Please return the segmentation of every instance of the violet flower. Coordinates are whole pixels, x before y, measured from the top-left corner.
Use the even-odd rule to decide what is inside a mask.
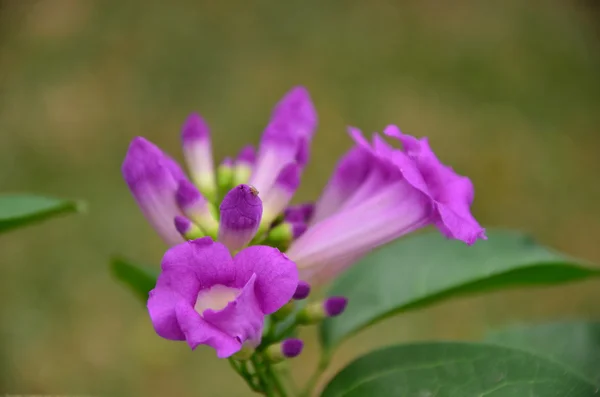
[[[350,127],[350,133],[357,144],[341,160],[321,197],[317,202],[308,230],[292,243],[286,254],[297,264],[303,279],[318,283],[330,280],[361,257],[375,248],[428,225],[434,225],[448,238],[461,240],[470,245],[478,239],[486,239],[485,232],[469,212],[474,194],[470,179],[457,174],[449,167],[442,164],[431,150],[426,138],[419,140],[403,133],[396,126],[388,126],[383,133],[399,140],[404,149],[394,149],[375,133],[372,144],[364,139],[359,130]]]
[[[221,359],[239,352],[244,344],[256,347],[260,343],[265,315],[275,312],[292,298],[298,286],[297,266],[275,248],[264,246],[255,246],[244,249],[232,258],[230,253],[224,245],[212,241],[208,236],[200,239],[180,244],[168,250],[162,259],[161,270],[156,286],[150,293],[147,306],[152,322],[157,333],[164,338],[172,340],[185,340],[192,350],[199,345],[208,345],[214,348]]]
[[[275,107],[260,143],[257,154],[252,146],[244,147],[234,161],[227,158],[215,169],[213,160],[209,128],[205,121],[197,114],[190,115],[183,125],[182,132],[183,153],[190,172],[189,180],[174,160],[144,138],[138,137],[132,141],[122,167],[123,176],[144,215],[167,244],[174,245],[185,241],[175,227],[174,219],[178,216],[184,216],[195,224],[189,227],[198,226],[205,235],[217,238],[219,197],[235,186],[248,183],[255,186],[265,204],[265,210],[268,219],[264,220],[265,228],[285,208],[299,183],[300,174],[309,157],[309,145],[317,125],[316,113],[308,92],[302,87],[296,87],[286,94]]]
[[[385,135],[398,140],[403,149],[393,148],[375,133],[371,143],[365,139],[359,130],[351,128],[350,133],[356,144],[342,158],[318,201],[314,204],[289,205],[299,185],[302,173],[309,158],[309,146],[316,128],[317,116],[307,91],[300,86],[289,91],[275,107],[255,153],[253,146],[245,146],[234,160],[225,159],[215,172],[207,124],[197,115],[190,116],[184,125],[182,134],[185,156],[193,183],[189,181],[176,163],[153,144],[139,137],[133,140],[123,166],[124,177],[144,214],[168,244],[175,245],[194,235],[202,234],[222,241],[233,253],[247,244],[265,243],[281,248],[297,266],[303,279],[311,283],[328,281],[372,250],[423,227],[434,225],[448,238],[461,240],[470,245],[478,239],[485,239],[485,232],[469,212],[473,198],[473,187],[469,179],[459,175],[438,160],[425,138],[420,140],[401,133],[395,125],[385,128]],[[239,203],[233,206],[218,200],[237,185],[258,191],[257,202],[263,202],[259,213],[258,206],[248,215]],[[182,222],[182,216],[192,223]],[[221,214],[216,210],[221,205]]]

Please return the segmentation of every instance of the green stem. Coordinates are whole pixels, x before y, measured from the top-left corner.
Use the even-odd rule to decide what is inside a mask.
[[[321,356],[316,369],[312,376],[311,376],[302,392],[298,395],[301,397],[309,397],[313,391],[317,384],[320,378],[327,368],[331,360],[331,354],[328,352],[322,352]]]
[[[283,397],[287,397],[288,395],[284,385],[275,369],[271,363],[266,363],[266,370],[267,374],[273,381],[273,382],[275,389],[279,395],[279,396]]]
[[[249,371],[245,362],[237,362],[234,358],[229,358],[228,360],[233,369],[239,374],[253,391],[260,392],[261,390],[254,377]]]
[[[264,392],[265,396],[270,397],[277,397],[270,378],[268,371],[263,367],[263,363],[259,359],[258,354],[254,354],[251,359],[251,361],[254,367],[256,375],[257,375],[261,386],[262,392]]]

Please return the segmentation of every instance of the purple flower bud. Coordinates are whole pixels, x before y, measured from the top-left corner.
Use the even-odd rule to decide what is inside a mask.
[[[204,120],[200,115],[196,113],[191,113],[188,117],[184,123],[182,130],[182,141],[184,145],[190,144],[194,144],[200,141],[206,141],[210,140],[210,135],[208,126]]]
[[[291,339],[286,339],[279,343],[274,344],[267,347],[265,354],[269,361],[273,363],[277,363],[282,361],[288,358],[293,358],[298,356],[302,351],[303,347],[303,343],[301,339],[289,338]]]
[[[296,357],[302,352],[303,348],[303,341],[299,339],[292,338],[281,341],[281,350],[283,355],[287,358],[291,358]]]
[[[283,212],[293,196],[300,183],[300,175],[301,169],[299,165],[295,163],[290,163],[282,169],[272,187],[267,194],[264,201],[265,214],[262,221],[263,225],[270,224],[279,214]]]
[[[190,171],[193,180],[203,194],[211,201],[215,199],[216,189],[212,152],[209,129],[204,120],[197,114],[193,113],[186,120],[182,128],[182,140],[184,155]]]
[[[209,208],[209,204],[195,186],[190,182],[182,178],[179,182],[175,196],[178,205],[186,216],[202,228],[206,235],[215,236],[218,225],[216,220]]]
[[[339,296],[331,297],[325,300],[323,304],[324,309],[325,313],[328,317],[333,317],[342,314],[346,307],[348,302],[347,298]]]
[[[184,179],[179,181],[178,187],[176,193],[176,199],[179,206],[186,214],[193,212],[203,211],[207,204],[206,200],[201,194],[197,188],[190,182]]]
[[[308,223],[311,219],[314,212],[315,207],[313,203],[298,204],[300,205],[291,206],[286,209],[284,213],[284,220],[292,222],[301,222]]]
[[[240,163],[251,165],[255,164],[256,158],[256,152],[255,148],[251,145],[247,145],[240,150],[236,159],[236,165]]]
[[[122,167],[123,176],[130,190],[145,216],[165,241],[170,245],[175,245],[182,242],[182,239],[173,226],[172,219],[177,215],[182,215],[176,203],[175,194],[177,187],[177,180],[185,177],[183,172],[174,160],[164,153],[154,144],[143,138],[137,137],[131,142]]]
[[[305,299],[309,296],[311,289],[311,288],[309,283],[304,281],[299,281],[298,285],[295,292],[293,296],[293,299],[297,300],[301,300]]]
[[[239,185],[228,192],[224,198],[220,206],[220,224],[219,228],[218,241],[222,243],[232,251],[238,250],[250,242],[258,229],[262,215],[263,209],[261,200],[256,189],[248,185]]]
[[[187,240],[194,240],[200,238],[205,237],[205,235],[200,228],[188,219],[182,216],[176,216],[174,220],[175,227],[180,234]]]
[[[192,228],[192,222],[188,219],[184,217],[180,216],[176,216],[174,220],[174,223],[177,230],[181,235],[184,235],[189,232]]]

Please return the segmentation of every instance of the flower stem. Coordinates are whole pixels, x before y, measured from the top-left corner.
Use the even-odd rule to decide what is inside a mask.
[[[251,359],[255,372],[258,377],[262,392],[268,397],[276,397],[277,395],[273,386],[268,369],[263,366],[264,360],[263,362],[258,354],[254,354]]]
[[[248,385],[253,391],[260,392],[261,390],[257,383],[257,379],[249,372],[246,362],[237,362],[234,358],[229,358],[228,360],[233,369],[243,378]]]
[[[274,367],[271,363],[266,363],[266,370],[267,374],[273,381],[274,386],[279,396],[283,397],[287,397],[289,395],[288,394],[284,385],[279,376],[279,375]]]

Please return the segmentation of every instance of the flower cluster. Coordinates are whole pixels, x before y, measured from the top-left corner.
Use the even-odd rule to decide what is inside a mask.
[[[192,349],[201,344],[212,346],[220,357],[243,356],[257,348],[273,361],[300,354],[302,341],[287,338],[289,329],[279,332],[274,324],[289,323],[288,327],[310,324],[341,313],[348,302],[342,297],[333,297],[297,308],[293,301],[308,298],[311,284],[327,282],[373,249],[425,226],[435,225],[445,236],[472,244],[478,239],[485,239],[485,232],[469,212],[474,193],[471,182],[440,162],[430,148],[427,140],[405,135],[395,126],[386,127],[383,134],[401,143],[402,149],[394,148],[376,133],[369,142],[355,127],[348,130],[355,144],[341,159],[320,198],[314,203],[290,205],[309,157],[310,144],[317,125],[316,112],[307,91],[299,86],[291,90],[276,106],[257,148],[245,146],[235,159],[227,158],[214,167],[208,126],[199,115],[191,114],[182,128],[183,151],[190,175],[189,179],[175,161],[146,139],[138,137],[132,141],[123,165],[124,178],[143,213],[170,248],[164,256],[158,281],[148,300],[148,310],[156,332],[166,339],[187,341]],[[263,323],[270,314],[270,330],[263,332]]]

